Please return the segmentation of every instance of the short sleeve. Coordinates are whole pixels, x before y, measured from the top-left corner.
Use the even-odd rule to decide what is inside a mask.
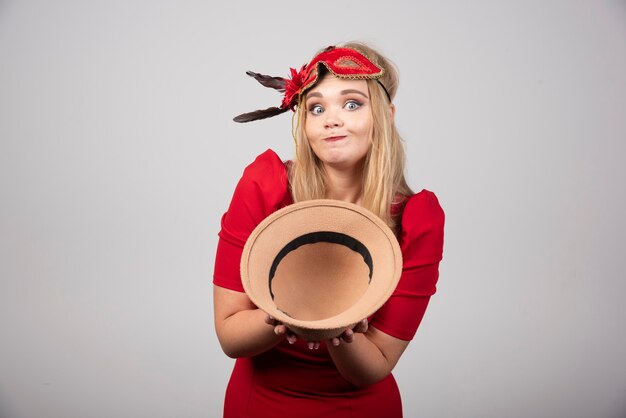
[[[376,312],[371,320],[371,324],[382,331],[397,338],[404,340],[411,340],[414,336],[426,310],[430,298],[436,291],[436,286],[439,275],[439,264],[442,258],[445,215],[435,194],[425,189],[409,198],[405,205],[401,220],[400,245],[403,257],[403,271],[399,282],[394,292],[387,302]]]
[[[213,284],[236,291],[244,292],[240,276],[240,262],[243,248],[251,232],[261,221],[281,207],[286,205],[291,198],[288,188],[288,177],[285,165],[274,151],[267,150],[256,158],[245,170],[235,189],[231,202],[227,211],[222,217],[214,269]]]

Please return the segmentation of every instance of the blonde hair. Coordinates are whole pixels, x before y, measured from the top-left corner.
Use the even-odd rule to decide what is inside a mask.
[[[392,230],[396,229],[398,211],[393,211],[392,206],[401,203],[413,193],[407,184],[404,176],[405,154],[402,140],[395,126],[386,93],[376,80],[367,80],[372,112],[371,146],[365,159],[362,182],[362,206],[379,216]],[[306,112],[302,105],[305,95],[301,96],[297,110],[295,136],[297,149],[295,162],[291,166],[289,172],[291,191],[295,202],[307,200],[325,198],[327,190],[326,175],[322,163],[313,152],[305,132]],[[378,80],[384,85],[392,100],[397,92],[399,79],[397,70],[393,63],[375,50],[363,43],[349,42],[340,46],[355,49],[384,69],[384,75]]]

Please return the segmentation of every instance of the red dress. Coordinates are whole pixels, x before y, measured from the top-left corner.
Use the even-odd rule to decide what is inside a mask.
[[[399,391],[392,374],[375,384],[365,388],[358,388],[344,379],[336,369],[323,342],[318,350],[309,350],[303,341],[299,340],[293,346],[284,341],[266,352],[253,357],[237,359],[226,392],[224,411],[224,418],[323,417],[393,418],[403,416]],[[399,239],[403,257],[403,271],[399,284],[390,299],[370,319],[370,325],[394,337],[405,340],[412,340],[426,309],[430,296],[435,293],[439,263],[442,257],[444,214],[435,195],[431,191],[423,190],[408,199],[403,209]],[[251,231],[267,216],[279,209],[293,203],[289,189],[287,172],[284,164],[272,150],[267,150],[246,168],[235,190],[229,209],[223,216],[216,257],[213,284],[243,293],[239,270],[242,250]]]

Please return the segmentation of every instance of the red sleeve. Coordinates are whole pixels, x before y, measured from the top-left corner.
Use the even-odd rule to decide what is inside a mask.
[[[261,221],[281,207],[285,205],[285,200],[291,198],[288,189],[288,178],[285,166],[276,153],[271,150],[267,150],[256,158],[244,171],[242,176],[237,185],[227,212],[222,217],[214,268],[213,283],[221,287],[243,292],[240,275],[240,261],[244,245],[251,232]]]
[[[409,198],[405,206],[401,221],[401,229],[400,242],[403,258],[403,270],[400,281],[391,297],[372,318],[371,324],[382,331],[397,338],[404,340],[411,340],[414,336],[426,310],[430,298],[436,291],[439,263],[442,259],[443,247],[444,213],[434,193],[423,190]]]

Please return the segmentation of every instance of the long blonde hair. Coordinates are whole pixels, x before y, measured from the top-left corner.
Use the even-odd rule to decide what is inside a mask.
[[[404,176],[405,154],[402,140],[395,126],[388,99],[383,89],[376,80],[367,80],[372,112],[371,146],[365,160],[362,183],[362,206],[379,216],[394,231],[398,222],[397,211],[392,211],[392,205],[400,204],[413,193],[407,184]],[[313,152],[305,132],[306,112],[302,105],[306,95],[302,95],[294,118],[297,122],[295,133],[297,151],[296,160],[289,170],[290,187],[295,202],[325,198],[327,190],[326,174],[322,163]],[[393,100],[397,91],[399,79],[397,69],[392,62],[366,44],[354,42],[350,42],[340,46],[357,50],[384,69],[384,74],[380,80]]]

